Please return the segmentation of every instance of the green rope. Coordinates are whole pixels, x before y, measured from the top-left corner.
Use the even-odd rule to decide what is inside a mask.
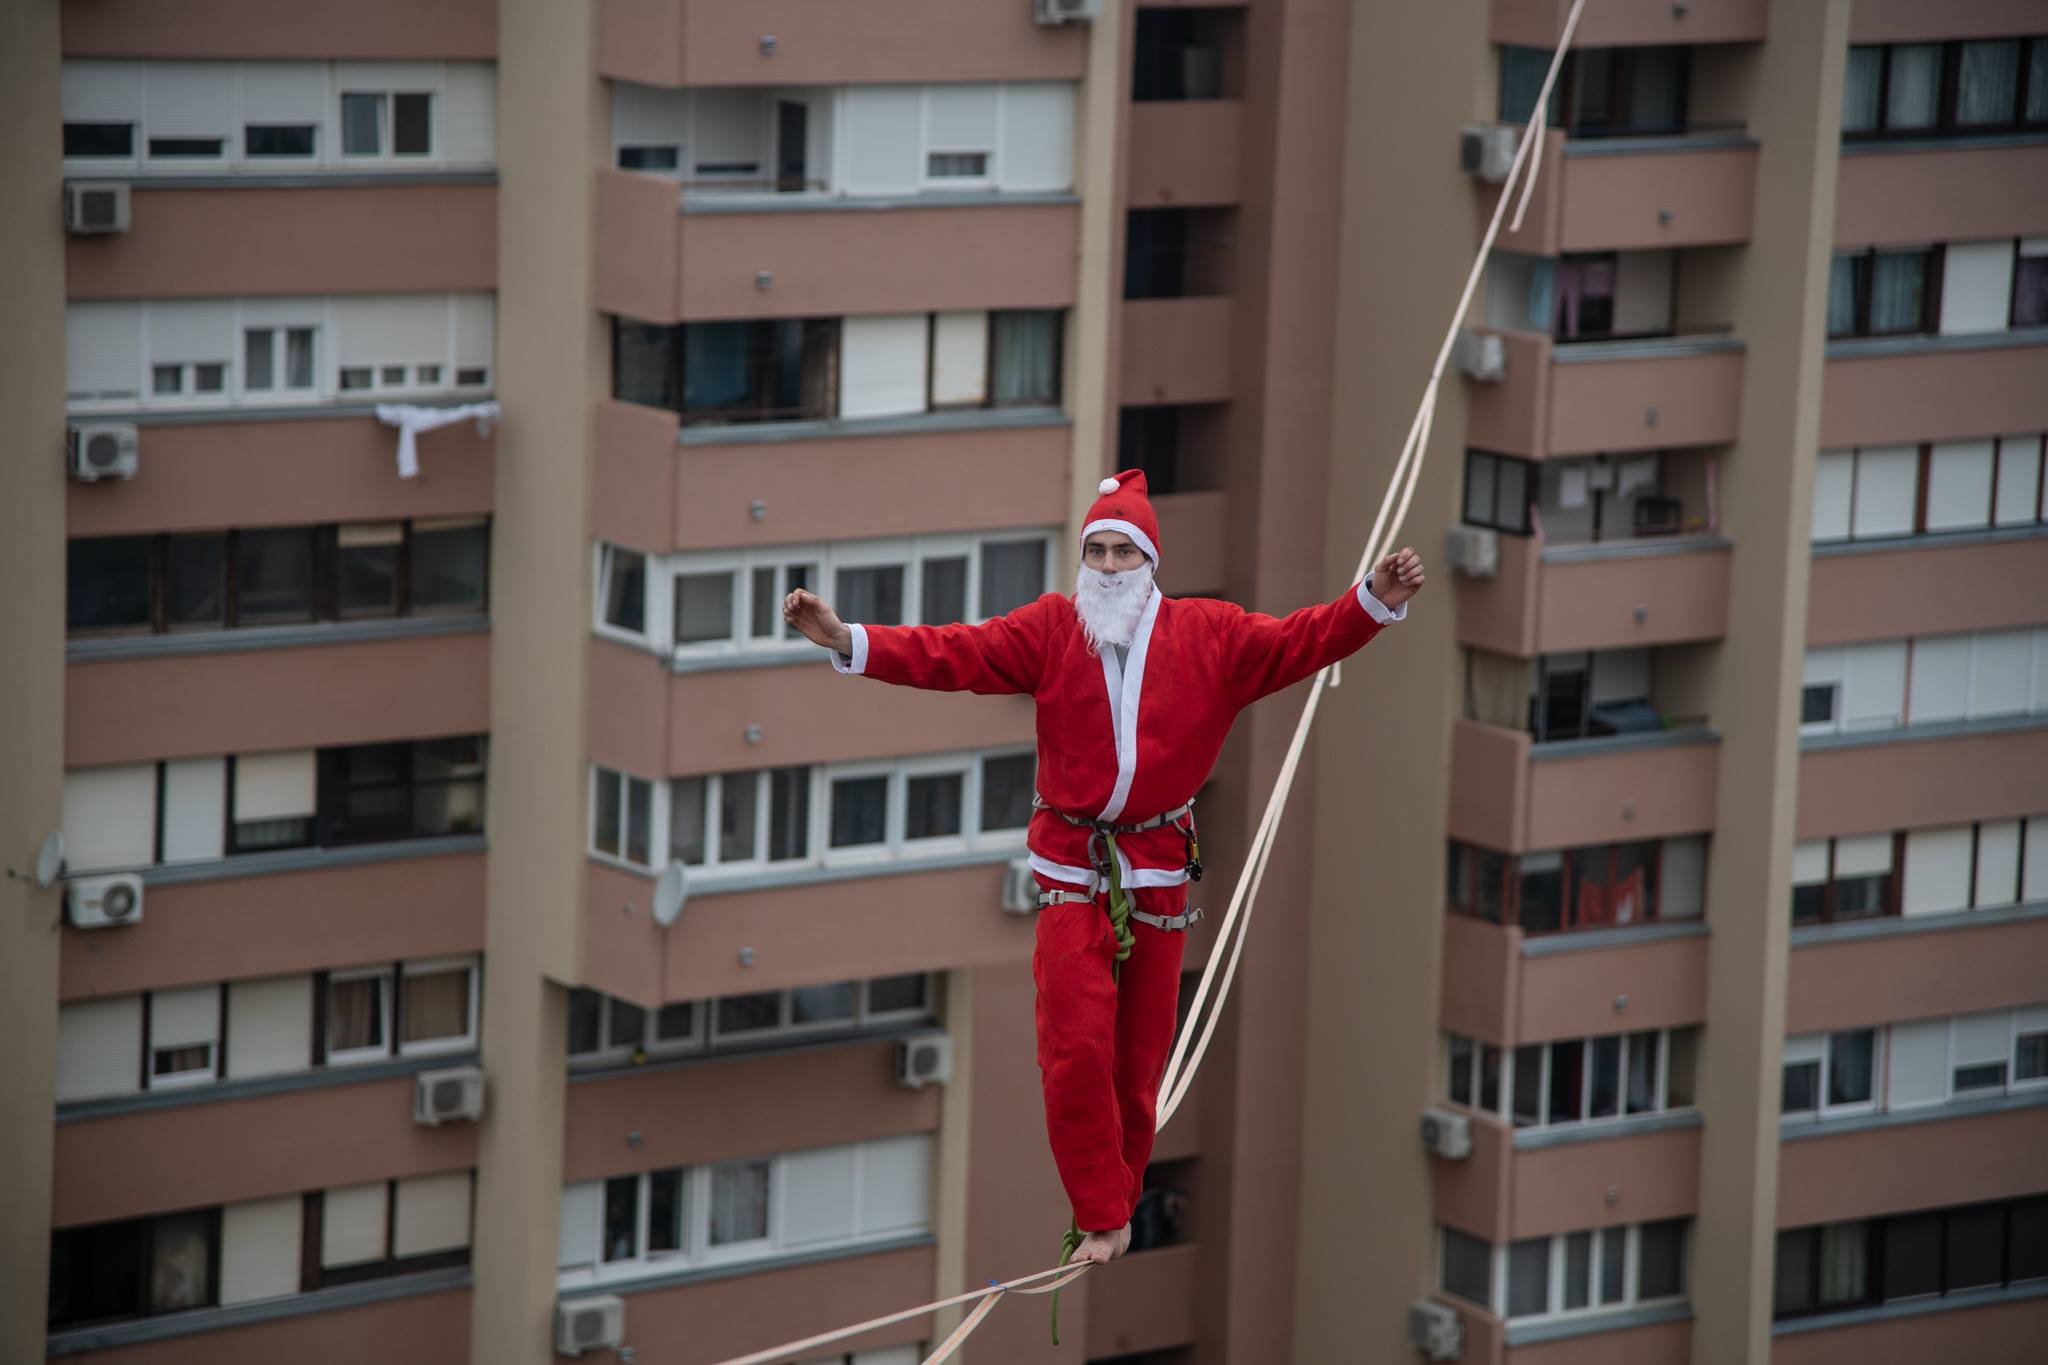
[[[1056,1264],[1065,1266],[1086,1237],[1078,1228],[1077,1220],[1070,1219],[1070,1228],[1063,1234],[1060,1258]],[[1058,1347],[1059,1289],[1055,1288],[1050,1295],[1051,1310],[1051,1342]]]

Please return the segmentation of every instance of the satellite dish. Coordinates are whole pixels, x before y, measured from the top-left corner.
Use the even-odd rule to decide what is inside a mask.
[[[35,868],[35,879],[39,888],[47,889],[60,877],[64,866],[64,838],[59,830],[48,835],[40,846]]]
[[[674,924],[679,917],[687,898],[686,872],[683,862],[673,860],[658,877],[654,897],[653,916],[659,926],[666,928]]]

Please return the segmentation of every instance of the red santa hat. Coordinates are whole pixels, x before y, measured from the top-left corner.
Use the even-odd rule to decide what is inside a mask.
[[[1090,508],[1081,535],[1083,548],[1090,534],[1105,530],[1119,531],[1130,537],[1152,562],[1155,571],[1159,562],[1159,532],[1155,514],[1149,499],[1145,474],[1139,470],[1127,470],[1100,481],[1097,489],[1099,496]]]

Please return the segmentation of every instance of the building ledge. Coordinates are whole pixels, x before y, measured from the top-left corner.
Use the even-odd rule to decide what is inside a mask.
[[[2001,331],[1950,335],[1920,334],[1894,336],[1841,338],[1826,342],[1825,357],[1829,360],[1902,356],[1948,352],[1960,352],[2048,346],[2048,327],[2029,327]]]
[[[1702,1118],[1696,1108],[1588,1121],[1555,1128],[1513,1129],[1513,1146],[1516,1151],[1538,1151],[1557,1147],[1643,1136],[1662,1132],[1695,1129],[1702,1127]]]
[[[1072,418],[1063,408],[1049,406],[978,408],[866,418],[834,418],[770,423],[684,426],[678,430],[678,444],[688,447],[745,444],[766,444],[843,437],[934,434],[970,431],[1071,426]]]
[[[1889,1112],[1861,1114],[1838,1118],[1804,1119],[1780,1118],[1781,1141],[1792,1141],[1978,1117],[2048,1107],[2048,1085],[2033,1090],[1976,1100],[1925,1105]]]
[[[329,848],[309,848],[245,854],[201,862],[163,865],[140,870],[146,886],[178,885],[236,878],[325,869],[485,851],[488,842],[483,834],[463,834]]]
[[[1994,134],[1941,138],[1844,140],[1840,147],[1840,156],[1844,158],[1873,155],[2004,148],[2048,144],[2048,132],[2030,132]]]
[[[1659,748],[1720,743],[1721,735],[1705,725],[1685,724],[1658,731],[1600,736],[1569,740],[1535,741],[1530,744],[1530,758],[1534,761],[1581,758]]]
[[[855,1258],[937,1246],[935,1237],[928,1232],[874,1240],[816,1250],[671,1271],[655,1271],[628,1278],[606,1278],[557,1289],[557,1300],[570,1300],[594,1294],[629,1295],[724,1281],[767,1272],[778,1272]]]
[[[1574,138],[1568,135],[1564,145],[1564,153],[1568,158],[1677,153],[1726,150],[1754,150],[1761,146],[1757,139],[1741,129],[1718,129],[1675,134],[1612,137]]]
[[[995,849],[977,849],[907,861],[892,860],[824,866],[809,865],[786,870],[753,873],[714,881],[692,880],[688,893],[692,900],[719,895],[801,887],[879,877],[997,866],[1025,857],[1028,851],[1021,836],[1013,846]],[[589,862],[652,882],[661,870],[602,855],[586,852]]]
[[[1794,926],[1790,932],[1790,947],[1795,949],[1868,939],[2028,922],[2048,918],[2048,900],[2006,906],[1913,916],[1886,916],[1828,924]]]
[[[72,663],[256,651],[471,634],[489,631],[489,617],[481,613],[312,623],[302,625],[206,630],[144,635],[113,635],[73,638],[66,642],[66,663]]]
[[[1553,341],[1551,357],[1555,364],[1596,363],[1627,360],[1658,359],[1741,352],[1746,350],[1745,341],[1726,332],[1711,332],[1685,335],[1593,341]]]
[[[119,422],[143,426],[198,426],[322,419],[374,419],[378,402],[307,402],[303,403],[179,409],[83,409],[67,406],[66,417],[69,424]],[[396,396],[385,401],[432,407],[451,407],[497,400],[492,392]],[[393,428],[394,453],[397,433]]]
[[[1540,550],[1540,563],[1572,563],[1669,556],[1729,550],[1733,546],[1731,540],[1716,534],[1699,535],[1651,536],[1577,544],[1544,544]]]
[[[336,1066],[193,1086],[61,1103],[56,1107],[56,1124],[61,1125],[101,1118],[257,1098],[380,1081],[444,1068],[479,1065],[479,1054],[472,1050],[403,1058],[361,1065]]]
[[[127,1322],[52,1331],[46,1341],[46,1357],[54,1358],[384,1302],[469,1287],[473,1281],[470,1267],[459,1266],[378,1280],[374,1280],[230,1306],[201,1309]]]
[[[1076,206],[1081,200],[1071,192],[1009,193],[995,192],[918,195],[741,194],[709,195],[684,189],[680,206],[686,216],[807,212],[863,212],[973,208]]]
[[[1604,1313],[1590,1312],[1585,1316],[1562,1321],[1549,1321],[1506,1326],[1503,1335],[1504,1344],[1513,1347],[1567,1340],[1688,1320],[1693,1316],[1689,1299]]]
[[[1811,545],[1811,554],[1816,559],[1833,557],[1942,549],[2048,538],[2048,525],[2029,524],[2015,526],[1916,534],[1867,539],[1823,542]]]
[[[1525,937],[1520,948],[1520,955],[1526,958],[1551,956],[1707,936],[1709,930],[1703,921],[1695,919],[1644,924],[1603,929],[1566,931]]]
[[[1883,1322],[1935,1313],[1964,1310],[2048,1297],[2048,1280],[2038,1280],[2006,1287],[1969,1290],[1935,1297],[1927,1297],[1777,1321],[1772,1326],[1773,1336],[1786,1336]]]
[[[2022,714],[1975,720],[1937,722],[1862,730],[1850,733],[1800,736],[1799,743],[1801,753],[1970,737],[2048,728],[2048,715],[2026,715]]]
[[[141,190],[170,188],[253,189],[358,188],[425,185],[432,186],[494,186],[500,181],[497,169],[443,170],[342,171],[329,174],[303,171],[232,174],[161,171],[142,172],[128,167],[99,174],[73,169],[65,171],[65,183],[124,183]]]
[[[569,1081],[571,1085],[627,1078],[644,1074],[688,1070],[712,1064],[754,1061],[770,1057],[803,1054],[926,1037],[944,1029],[935,1018],[919,1022],[825,1033],[778,1042],[771,1041],[749,1045],[725,1044],[707,1051],[700,1044],[692,1050],[670,1054],[651,1054],[644,1063],[611,1063],[599,1066],[578,1067],[573,1057],[569,1059]]]

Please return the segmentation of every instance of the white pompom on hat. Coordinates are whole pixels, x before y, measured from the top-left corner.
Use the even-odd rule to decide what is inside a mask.
[[[1146,477],[1141,470],[1127,470],[1100,481],[1097,487],[1099,496],[1089,510],[1081,535],[1083,547],[1089,535],[1102,530],[1116,530],[1128,535],[1157,567],[1159,562],[1159,531],[1155,513],[1149,499]]]

